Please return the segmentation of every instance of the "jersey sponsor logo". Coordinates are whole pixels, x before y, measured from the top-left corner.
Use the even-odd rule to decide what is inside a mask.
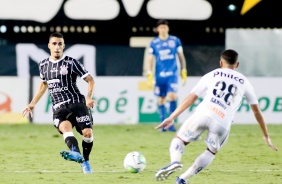
[[[47,82],[48,84],[55,83],[59,83],[61,81],[58,79],[51,79],[53,80],[48,80]]]
[[[172,71],[166,72],[162,72],[164,71],[160,72],[159,76],[162,77],[166,77],[174,75],[173,74],[173,72]]]
[[[164,47],[166,47],[168,45],[167,42],[163,42],[162,45]]]
[[[244,84],[244,79],[239,78],[239,77],[232,74],[230,74],[222,72],[217,71],[217,72],[214,73],[214,77],[218,76],[222,77],[226,77],[231,79],[235,79],[233,80],[240,82],[238,83]]]
[[[216,114],[222,119],[224,119],[225,115],[225,113],[220,110],[216,107],[212,105],[206,105],[206,108],[212,111]]]
[[[65,75],[68,74],[68,66],[64,65],[63,64],[60,68],[60,73],[61,75]]]
[[[52,72],[57,72],[58,71],[57,68],[53,68],[49,71]]]
[[[174,59],[174,55],[169,53],[172,51],[169,49],[164,49],[166,50],[161,50],[159,51],[160,59],[161,60],[163,60]]]
[[[173,40],[169,40],[168,42],[168,46],[172,48],[174,48],[176,45],[174,41]]]
[[[66,87],[61,87],[50,89],[49,90],[50,94],[57,93],[57,92],[61,92],[68,91],[68,87],[64,86]],[[51,85],[50,83],[48,86]],[[50,86],[50,88],[51,88],[51,87]]]
[[[90,116],[86,115],[85,116],[77,117],[76,116],[76,121],[79,123],[83,122],[90,121]]]

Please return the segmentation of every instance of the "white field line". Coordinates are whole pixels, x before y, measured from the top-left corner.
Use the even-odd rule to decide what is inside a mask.
[[[54,170],[40,170],[36,171],[32,170],[17,170],[13,171],[0,171],[0,173],[82,173],[82,171],[66,171],[60,170],[62,171]],[[95,173],[122,173],[127,171],[92,171]]]
[[[253,134],[239,134],[231,133],[230,132],[229,137],[246,137],[246,139],[250,138],[248,137],[249,135],[251,139],[252,138],[258,137],[259,139],[260,137],[263,138],[263,137],[262,133],[261,135]],[[274,134],[270,134],[270,137],[273,138],[280,138],[281,136],[282,135]],[[206,134],[203,134],[202,136],[202,140],[204,138],[206,138]]]
[[[0,171],[0,173],[83,173],[80,171],[67,171],[49,170],[41,170],[37,171],[33,170],[17,170],[13,171]],[[277,173],[282,172],[282,170],[277,170],[266,169],[262,170],[205,170],[201,172],[223,172],[227,173],[240,172],[261,172],[259,173],[273,172]],[[104,170],[96,170],[92,172],[95,173],[126,173],[126,171],[122,170],[102,171]],[[149,171],[152,172],[157,172],[155,171]]]

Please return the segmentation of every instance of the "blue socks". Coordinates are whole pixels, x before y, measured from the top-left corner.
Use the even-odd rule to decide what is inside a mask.
[[[166,119],[166,109],[164,104],[158,106],[160,118],[161,122],[164,121],[165,117]]]
[[[173,112],[176,108],[176,104],[177,106],[176,101],[170,101],[170,107],[169,111],[170,109],[170,114],[173,113]]]
[[[169,110],[170,114],[173,113],[176,108],[176,104],[177,106],[176,101],[170,101],[170,105]],[[167,129],[169,130],[167,131],[170,131],[175,132],[176,130],[175,126],[173,125]]]
[[[158,105],[158,108],[161,122],[165,120],[164,119],[166,118],[166,108],[164,104],[160,105]],[[169,110],[170,114],[176,109],[176,105],[177,105],[176,101],[170,101]],[[167,129],[170,131],[171,131],[175,132],[176,130],[173,124],[172,126]],[[161,131],[167,131],[163,129],[162,129]]]

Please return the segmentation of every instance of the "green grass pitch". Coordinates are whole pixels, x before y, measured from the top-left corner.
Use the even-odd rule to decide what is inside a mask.
[[[186,147],[182,160],[184,167],[182,171],[178,171],[170,176],[167,181],[157,182],[154,177],[156,171],[169,163],[169,144],[175,133],[168,132],[161,133],[153,128],[157,124],[135,125],[94,125],[94,146],[90,158],[90,162],[94,173],[90,175],[82,174],[80,165],[74,162],[64,160],[58,152],[67,148],[62,137],[52,125],[39,125],[29,124],[27,125],[0,125],[0,157],[1,161],[0,166],[0,184],[62,184],[106,184],[110,183],[121,184],[173,184],[177,176],[186,170],[198,155],[203,152],[206,148],[204,141],[205,134],[199,142],[193,143]],[[282,184],[282,156],[281,151],[276,152],[271,150],[264,142],[258,125],[233,125],[228,142],[220,151],[210,166],[197,175],[190,179],[190,184],[206,184],[210,183],[223,184]],[[127,172],[123,167],[123,160],[126,154],[131,151],[139,151],[143,153],[147,161],[147,165],[144,171],[136,174]],[[268,127],[273,142],[277,147],[282,149],[282,125],[269,125]],[[75,133],[79,141],[81,146],[81,136]]]

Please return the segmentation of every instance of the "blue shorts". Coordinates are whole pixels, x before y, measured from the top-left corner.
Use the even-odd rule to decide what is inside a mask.
[[[166,96],[168,92],[177,92],[178,84],[178,77],[176,76],[171,76],[167,77],[162,77],[156,78],[156,82],[154,90],[154,94],[157,96],[164,97]]]

